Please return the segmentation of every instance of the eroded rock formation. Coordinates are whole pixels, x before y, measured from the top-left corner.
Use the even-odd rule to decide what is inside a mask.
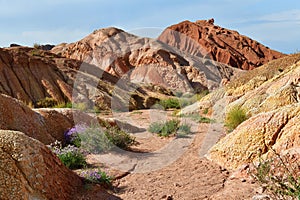
[[[191,54],[202,57],[208,57],[216,61],[227,64],[233,67],[247,70],[258,67],[270,61],[285,56],[281,53],[270,49],[254,40],[242,35],[235,31],[223,28],[214,24],[214,19],[208,20],[199,20],[195,22],[186,21],[170,26],[160,35],[158,39],[185,52],[189,52]]]

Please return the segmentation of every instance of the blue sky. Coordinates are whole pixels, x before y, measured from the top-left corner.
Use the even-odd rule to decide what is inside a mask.
[[[31,46],[35,43],[46,43],[57,44],[63,42],[74,42],[84,37],[96,29],[113,26],[118,27],[126,31],[140,30],[146,27],[149,32],[161,31],[166,27],[184,20],[195,21],[199,19],[204,19],[215,18],[215,24],[231,29],[237,30],[241,34],[248,36],[276,50],[287,53],[292,53],[300,50],[300,2],[296,0],[277,1],[273,0],[197,0],[183,1],[176,0],[170,1],[160,1],[156,0],[150,1],[129,0],[125,1],[113,0],[107,1],[97,0],[0,0],[0,46],[7,46],[12,43],[16,43]],[[149,27],[155,27],[150,30]],[[139,31],[132,31],[136,33]]]

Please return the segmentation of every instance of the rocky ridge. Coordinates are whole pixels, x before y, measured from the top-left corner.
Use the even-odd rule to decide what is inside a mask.
[[[184,21],[166,28],[163,33],[159,36],[158,40],[175,47],[181,50],[197,56],[207,57],[218,62],[227,64],[233,67],[246,70],[252,69],[260,66],[272,60],[285,56],[284,54],[270,49],[254,40],[240,34],[236,31],[231,30],[218,26],[214,24],[214,18],[209,20],[199,20],[195,22]]]
[[[128,77],[132,82],[140,84],[151,84],[158,85],[175,90],[198,92],[207,89],[212,89],[218,87],[223,78],[228,79],[234,74],[236,70],[228,66],[195,56],[188,53],[190,52],[183,53],[177,49],[162,42],[153,39],[145,38],[141,38],[116,28],[107,28],[97,30],[81,40],[74,43],[58,45],[50,51],[65,57],[84,61],[88,63],[93,64],[115,76],[120,77]]]

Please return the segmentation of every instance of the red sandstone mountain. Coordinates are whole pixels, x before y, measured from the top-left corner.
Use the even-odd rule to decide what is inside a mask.
[[[127,33],[122,30],[115,28],[104,28],[96,31],[79,41],[68,44],[62,44],[58,45],[51,50],[52,52],[68,58],[79,60],[95,65],[117,77],[121,77],[128,76],[132,82],[142,84],[151,84],[158,85],[175,90],[179,90],[184,92],[191,91],[200,91],[208,88],[211,89],[218,86],[223,78],[229,79],[236,70],[223,64],[211,62],[211,60],[205,59],[191,55],[189,52],[182,52],[175,48],[160,41],[148,38],[143,38]]]
[[[246,70],[255,68],[264,64],[270,61],[285,56],[281,53],[270,49],[254,40],[242,35],[235,31],[223,28],[214,24],[214,18],[209,20],[199,20],[195,22],[186,21],[170,26],[159,36],[159,40],[177,48],[183,51],[188,51],[188,52],[198,56],[207,56],[216,61],[230,65],[230,66]]]

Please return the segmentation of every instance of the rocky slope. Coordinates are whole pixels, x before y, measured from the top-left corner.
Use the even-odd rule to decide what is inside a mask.
[[[95,65],[117,77],[128,77],[132,82],[142,84],[150,84],[158,85],[175,90],[180,90],[184,92],[191,91],[197,92],[208,88],[211,89],[218,86],[223,78],[229,79],[236,70],[223,64],[211,62],[209,59],[203,59],[188,53],[190,52],[183,53],[174,48],[159,41],[147,38],[141,38],[125,32],[116,28],[104,28],[96,31],[79,41],[71,44],[62,44],[58,45],[51,50],[52,52],[65,57],[83,61]]]
[[[214,18],[209,20],[199,20],[195,22],[186,21],[170,26],[160,35],[158,39],[163,42],[175,47],[183,51],[189,52],[194,55],[208,57],[216,61],[230,65],[230,66],[246,70],[258,67],[270,61],[285,56],[281,53],[270,49],[254,40],[242,35],[235,31],[223,28],[214,24]]]
[[[81,103],[85,104],[89,108],[93,108],[94,105],[101,109],[110,109],[113,98],[114,107],[122,109],[124,107],[128,109],[145,108],[152,106],[155,102],[157,94],[161,93],[158,88],[143,88],[139,85],[129,84],[124,84],[126,80],[122,80],[118,82],[117,78],[94,66],[76,60],[64,58],[50,52],[26,47],[13,47],[4,49],[0,48],[0,92],[23,101],[26,104],[35,107],[42,101],[48,97],[54,99],[58,104],[66,102]]]
[[[221,165],[231,169],[235,169],[246,163],[254,161],[261,155],[272,155],[274,149],[277,153],[288,152],[291,150],[299,148],[299,137],[300,111],[299,107],[300,97],[300,54],[296,54],[275,61],[254,72],[258,75],[253,78],[253,82],[249,81],[244,84],[236,83],[240,87],[228,87],[224,97],[228,99],[227,111],[236,106],[246,110],[250,118],[242,123],[232,132],[228,134],[215,145],[209,152],[209,158],[215,161]],[[280,68],[279,72],[268,68],[278,64]],[[264,76],[264,71],[269,71],[268,76]]]

